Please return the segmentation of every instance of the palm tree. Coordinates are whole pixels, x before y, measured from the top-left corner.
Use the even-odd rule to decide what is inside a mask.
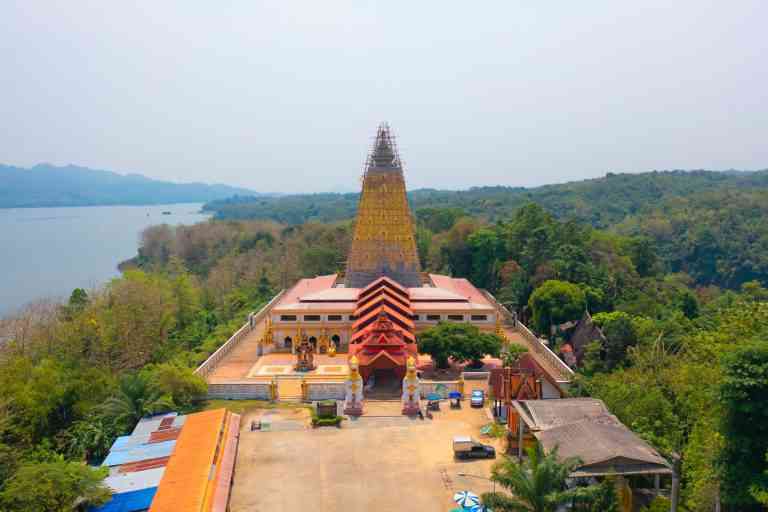
[[[143,377],[139,374],[128,374],[121,379],[117,394],[106,401],[103,406],[105,414],[113,418],[115,422],[131,428],[143,417],[172,410],[174,405],[170,397],[164,394],[148,379]]]
[[[570,502],[577,493],[566,489],[565,482],[569,475],[581,462],[574,458],[558,461],[557,448],[546,456],[538,445],[537,447],[527,449],[528,459],[520,463],[509,457],[493,466],[491,479],[509,490],[511,494],[495,492],[483,494],[482,499],[484,505],[496,511],[511,512],[555,512],[559,505]]]

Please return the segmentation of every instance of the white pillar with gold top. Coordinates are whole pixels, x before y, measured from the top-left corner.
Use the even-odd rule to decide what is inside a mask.
[[[407,359],[407,370],[405,378],[403,380],[403,385],[402,404],[403,402],[402,414],[411,416],[418,414],[420,410],[420,381],[416,373],[416,366],[414,358],[412,356]]]
[[[345,385],[345,397],[344,414],[351,416],[359,416],[363,414],[363,381],[359,372],[358,365],[358,359],[353,355],[349,361],[349,375]]]

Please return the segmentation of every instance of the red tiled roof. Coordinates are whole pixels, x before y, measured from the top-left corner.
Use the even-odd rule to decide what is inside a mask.
[[[375,292],[379,288],[384,287],[388,287],[396,293],[405,297],[408,297],[408,290],[395,281],[387,277],[380,277],[361,290],[357,299],[360,300]]]
[[[437,274],[429,274],[430,281],[438,288],[444,289],[466,298],[471,302],[484,305],[492,306],[488,299],[484,296],[482,292],[473,285],[468,280],[461,278],[454,278],[449,276]]]
[[[313,278],[300,279],[292,288],[287,291],[276,306],[288,304],[298,303],[302,297],[312,295],[324,290],[333,288],[337,278],[337,274],[330,274],[332,275],[320,276]]]
[[[402,314],[396,309],[385,303],[370,311],[364,316],[357,319],[353,324],[353,329],[363,328],[381,314],[386,313],[389,317],[403,328],[406,329],[414,329],[414,322],[410,315],[406,316]]]

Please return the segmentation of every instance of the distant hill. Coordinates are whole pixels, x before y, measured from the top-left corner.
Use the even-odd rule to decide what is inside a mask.
[[[494,221],[506,218],[518,207],[528,202],[536,202],[560,218],[572,218],[599,228],[615,225],[628,217],[652,210],[666,201],[676,198],[687,198],[697,194],[709,192],[768,189],[768,170],[756,171],[689,171],[676,170],[629,174],[608,174],[601,178],[531,188],[498,186],[473,188],[461,191],[419,189],[408,192],[414,210],[429,208],[459,208],[472,215]],[[329,222],[354,218],[359,194],[319,194],[288,195],[277,197],[237,197],[214,201],[205,205],[203,209],[213,212],[219,219],[269,219],[288,224],[298,224],[309,221]]]
[[[117,205],[155,204],[189,202],[206,202],[237,195],[259,196],[255,191],[218,184],[188,183],[182,184],[151,179],[138,174],[124,175],[109,171],[97,170],[70,165],[62,167],[41,164],[28,169],[0,164],[0,208]]]

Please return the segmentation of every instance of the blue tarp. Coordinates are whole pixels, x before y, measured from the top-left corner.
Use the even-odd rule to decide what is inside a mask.
[[[111,451],[102,464],[104,466],[114,466],[151,459],[171,456],[176,440],[169,441],[140,445],[124,450]]]
[[[137,512],[147,510],[150,508],[152,501],[157,490],[157,486],[152,488],[116,494],[113,494],[111,501],[99,507],[91,507],[88,512]]]

